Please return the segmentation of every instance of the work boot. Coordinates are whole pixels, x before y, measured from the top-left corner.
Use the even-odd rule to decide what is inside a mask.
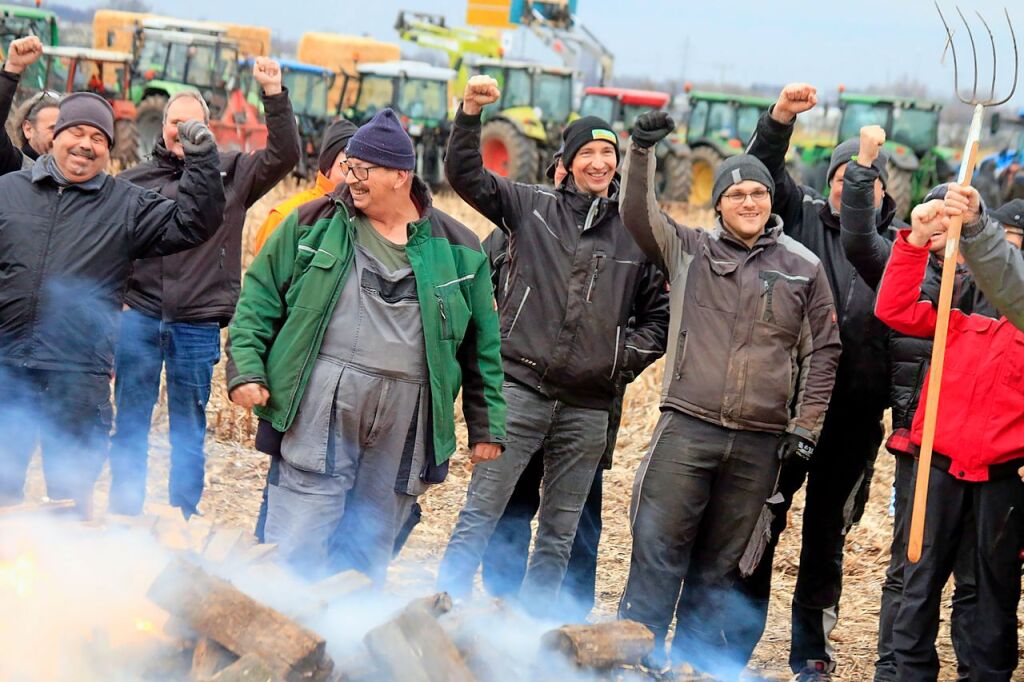
[[[792,678],[792,682],[828,682],[832,680],[831,673],[835,667],[834,663],[816,660],[809,660],[803,668]]]

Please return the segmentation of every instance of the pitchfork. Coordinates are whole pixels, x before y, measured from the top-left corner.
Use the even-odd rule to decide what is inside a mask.
[[[925,405],[925,411],[908,546],[908,560],[916,562],[921,558],[929,477],[937,419],[938,405],[943,373],[943,367],[959,243],[963,219],[958,216],[953,218],[948,226],[935,333],[931,359],[929,382]],[[970,185],[976,165],[983,118],[985,108],[999,106],[1010,100],[1014,95],[1019,72],[1019,58],[1015,34],[1008,12],[1004,9],[1014,51],[1014,73],[1009,94],[1000,100],[996,98],[997,54],[995,40],[991,29],[981,14],[976,12],[989,37],[992,49],[992,81],[988,99],[978,98],[978,55],[971,26],[958,6],[957,12],[966,29],[972,50],[973,80],[970,97],[964,97],[960,91],[960,73],[952,30],[936,2],[936,8],[947,33],[947,46],[952,54],[954,69],[954,89],[959,100],[974,107],[973,117],[965,145],[957,183],[963,186]]]

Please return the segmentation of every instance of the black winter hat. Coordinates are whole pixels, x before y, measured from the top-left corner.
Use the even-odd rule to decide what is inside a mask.
[[[112,147],[114,142],[114,113],[110,104],[100,96],[90,92],[75,92],[65,96],[60,100],[58,117],[54,131],[55,137],[63,131],[69,128],[80,125],[87,125],[99,129],[105,136]]]
[[[392,109],[386,108],[374,115],[372,119],[357,130],[350,139],[346,147],[347,155],[385,168],[403,170],[413,170],[415,166],[415,153],[412,141],[402,126]]]
[[[556,152],[552,155],[552,159],[546,169],[545,174],[548,179],[553,181],[555,176],[555,172],[558,165],[562,160],[565,148],[564,140]]]
[[[747,180],[755,181],[765,186],[770,194],[774,197],[775,185],[773,178],[764,164],[755,156],[748,154],[741,154],[727,159],[719,165],[715,173],[712,194],[712,206],[717,207],[720,198],[729,187]]]
[[[989,213],[990,217],[1002,224],[1008,232],[1015,231],[1019,233],[1024,230],[1024,199],[1015,199],[1004,204],[997,209],[993,210]]]
[[[840,166],[849,162],[857,156],[860,148],[860,138],[850,138],[835,147],[829,163],[826,182],[831,183],[833,177]],[[884,188],[888,186],[888,171],[887,166],[889,158],[889,153],[882,149],[872,165],[878,172]]]
[[[934,187],[928,191],[928,193],[922,198],[921,203],[926,203],[933,200],[944,200],[947,193],[948,185],[944,183]]]
[[[566,169],[570,169],[575,156],[583,146],[592,141],[604,141],[612,145],[615,150],[617,166],[620,159],[619,141],[610,124],[596,116],[587,116],[576,120],[564,129],[562,137],[563,163]]]
[[[354,123],[345,119],[341,119],[331,124],[326,130],[320,148],[318,163],[320,172],[327,175],[339,153],[344,150],[347,144],[358,128]]]

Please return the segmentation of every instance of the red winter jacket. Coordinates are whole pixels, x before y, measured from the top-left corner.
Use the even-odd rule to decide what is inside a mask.
[[[967,481],[989,480],[990,466],[1024,458],[1024,335],[1003,316],[998,319],[974,314],[968,315],[953,309],[950,319],[934,447],[935,452],[950,458],[949,474]],[[879,289],[876,304],[876,317],[900,333],[925,337],[934,335],[937,312],[930,302],[921,300],[920,287],[928,261],[928,249],[914,246],[906,241],[908,230],[902,230],[895,243]],[[916,445],[921,444],[928,378],[922,390],[922,399],[913,420],[911,440]]]

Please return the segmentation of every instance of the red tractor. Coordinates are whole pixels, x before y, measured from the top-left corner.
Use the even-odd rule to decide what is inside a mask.
[[[663,109],[669,104],[670,95],[664,92],[613,87],[587,87],[585,91],[579,114],[583,116],[596,116],[610,122],[620,138],[620,145],[624,152],[633,126],[638,116],[646,111]],[[686,201],[688,197],[691,167],[689,162],[690,150],[682,134],[674,132],[657,146],[657,187],[660,198],[671,201]]]

